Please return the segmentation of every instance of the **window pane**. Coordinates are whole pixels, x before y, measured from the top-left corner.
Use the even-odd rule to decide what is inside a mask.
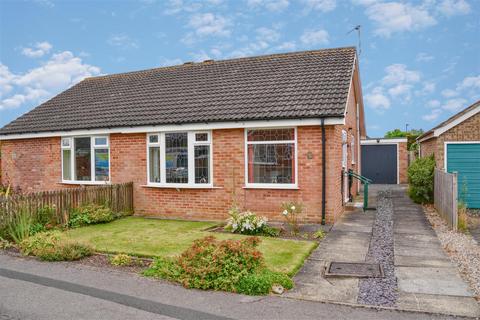
[[[195,183],[209,183],[209,170],[210,146],[195,146],[194,151],[195,149]]]
[[[150,147],[149,150],[149,172],[150,182],[156,183],[160,183],[161,182],[160,177],[160,147]]]
[[[95,180],[98,181],[108,181],[109,179],[109,151],[106,147],[105,149],[95,149]]]
[[[95,140],[95,145],[98,146],[103,146],[107,145],[107,138],[105,137],[96,137]]]
[[[75,180],[82,181],[87,181],[91,180],[91,148],[90,150],[91,141],[90,137],[85,137],[81,138],[75,138],[75,171],[76,175]]]
[[[247,134],[248,141],[279,141],[294,140],[294,129],[292,128],[290,129],[271,129],[253,130],[249,130]]]
[[[290,184],[295,183],[295,166],[294,161],[295,157],[294,144],[254,144],[252,145],[248,145],[248,179],[249,183],[271,183]]]
[[[195,136],[195,141],[199,142],[208,141],[208,133],[196,133]]]
[[[185,132],[183,133],[169,133],[165,134],[165,150],[166,172],[166,183],[188,183],[188,140],[187,133]]]
[[[67,150],[62,150],[63,162],[62,175],[64,180],[71,180],[71,150],[69,149],[65,149]]]
[[[63,138],[62,141],[62,146],[65,147],[69,147],[70,145],[70,138]]]
[[[153,135],[149,136],[149,142],[152,143],[158,143],[158,135]]]

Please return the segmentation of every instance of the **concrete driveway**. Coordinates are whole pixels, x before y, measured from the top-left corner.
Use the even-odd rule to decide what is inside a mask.
[[[378,296],[390,297],[393,301],[387,306],[402,310],[412,310],[475,317],[480,317],[480,306],[473,297],[473,293],[459,275],[458,269],[450,260],[443,250],[435,233],[425,216],[422,207],[413,203],[407,196],[405,186],[385,185],[373,185],[370,190],[370,195],[375,202],[387,204],[377,210],[393,210],[389,223],[393,223],[393,228],[387,228],[388,239],[371,238],[378,226],[375,219],[380,215],[378,211],[368,211],[364,213],[360,210],[346,213],[334,226],[326,238],[313,253],[295,278],[296,288],[287,294],[291,297],[319,301],[340,302],[354,305],[365,302],[365,292],[360,292],[367,286],[358,278],[350,277],[324,278],[324,267],[331,261],[348,262],[372,262],[385,263],[371,252],[380,244],[385,244],[393,239],[391,266],[393,282],[390,286],[379,286],[374,288]],[[389,290],[392,292],[378,292],[378,290]]]

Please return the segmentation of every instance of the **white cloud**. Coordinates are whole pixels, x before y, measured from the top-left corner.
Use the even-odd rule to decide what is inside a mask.
[[[422,116],[422,119],[430,122],[435,120],[441,115],[442,111],[441,109],[433,109],[430,113]]]
[[[470,13],[471,9],[469,3],[464,0],[444,0],[438,5],[437,9],[440,13],[446,16],[462,15]]]
[[[304,32],[300,38],[300,41],[305,45],[310,46],[314,46],[325,45],[329,43],[329,35],[327,31],[322,29],[318,29],[320,30],[310,30],[304,31]]]
[[[316,10],[316,11],[327,12],[334,10],[336,7],[336,0],[303,0],[304,3],[307,11]]]
[[[410,100],[412,86],[408,84],[399,84],[395,86],[388,89],[388,93],[394,98],[399,98],[397,97],[402,96],[408,100]]]
[[[274,29],[264,28],[266,27],[261,27],[256,30],[257,36],[256,35],[257,40],[262,41],[271,42],[275,42],[279,40],[280,38],[280,33]]]
[[[170,66],[179,65],[183,63],[183,61],[182,60],[178,58],[170,59],[162,57],[160,60],[160,65],[163,66]]]
[[[38,58],[44,56],[44,55],[49,53],[52,47],[52,45],[45,41],[43,42],[39,42],[34,45],[33,48],[27,47],[22,49],[22,54],[30,58]]]
[[[459,95],[460,94],[456,91],[451,89],[445,89],[441,91],[442,96],[446,97],[447,98],[451,98]]]
[[[293,41],[287,41],[282,43],[276,47],[276,50],[283,51],[291,51],[296,49],[296,43]]]
[[[388,2],[384,3],[375,3],[367,7],[366,12],[369,19],[373,21],[376,27],[375,34],[384,37],[389,37],[394,33],[419,30],[436,24],[435,17],[431,16],[427,9],[421,6],[414,6],[407,3],[395,2]]]
[[[433,60],[434,58],[434,56],[428,54],[423,52],[417,54],[415,60],[418,62],[428,62]]]
[[[264,8],[269,11],[274,12],[278,12],[282,11],[288,7],[289,5],[289,1],[287,0],[247,0],[247,5],[251,8]]]
[[[390,108],[391,103],[389,99],[383,92],[383,88],[381,87],[375,87],[371,92],[365,95],[365,100],[368,106],[373,109],[379,111],[377,112],[382,112]]]
[[[133,48],[135,48],[134,49],[139,47],[136,41],[130,38],[128,35],[124,34],[117,34],[115,35],[111,35],[107,41],[108,44],[114,46],[119,47],[124,49]]]
[[[75,84],[87,77],[100,74],[100,68],[83,63],[81,59],[68,50],[64,52],[53,54],[46,63],[25,73],[15,74],[9,71],[7,66],[0,64],[0,85],[1,90],[0,111],[5,109],[16,108],[28,103],[39,103]]]
[[[393,64],[386,67],[384,71],[388,74],[381,80],[384,85],[395,85],[407,83],[414,83],[420,81],[421,76],[420,72],[412,70],[408,70],[406,65],[402,64]]]
[[[201,3],[197,2],[193,2],[180,0],[169,0],[166,5],[167,8],[164,11],[165,14],[170,15],[176,14],[182,12],[195,12],[199,10],[202,6]]]
[[[430,94],[434,92],[436,88],[436,84],[432,82],[424,82],[423,84],[423,88],[420,90],[416,91],[416,94],[419,95],[426,95]]]
[[[196,14],[192,16],[188,24],[192,28],[193,28],[196,35],[201,37],[206,36],[229,36],[231,32],[229,29],[231,22],[226,18],[222,16],[211,13],[205,13],[201,14]]]
[[[432,108],[438,108],[441,104],[439,100],[434,99],[427,101],[427,107]]]
[[[476,76],[472,76],[464,78],[464,80],[458,85],[458,89],[460,90],[469,89],[480,89],[480,75]]]
[[[466,107],[467,100],[463,98],[453,98],[455,99],[450,99],[445,102],[442,106],[442,108],[449,111],[456,112]]]

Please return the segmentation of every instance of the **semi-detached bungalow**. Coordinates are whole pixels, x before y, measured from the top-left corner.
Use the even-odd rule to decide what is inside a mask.
[[[360,160],[359,155],[360,139],[366,136],[360,79],[355,47],[331,49],[197,63],[88,78],[75,85],[0,129],[2,183],[20,187],[24,191],[49,190],[81,185],[93,185],[134,181],[134,205],[136,214],[169,218],[206,219],[224,219],[233,202],[244,208],[276,220],[280,219],[280,204],[285,201],[301,201],[305,206],[306,221],[315,222],[332,222],[341,214],[350,194],[356,194],[358,183],[353,183],[350,191],[346,172],[350,169],[359,173]]]

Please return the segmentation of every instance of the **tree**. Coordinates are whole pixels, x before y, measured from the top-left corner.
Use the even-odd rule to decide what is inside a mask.
[[[387,132],[384,137],[387,138],[397,138],[406,137],[407,139],[407,149],[410,150],[417,150],[418,146],[416,142],[417,137],[424,133],[422,129],[413,129],[407,132],[401,130],[397,128],[397,129],[392,130]]]

